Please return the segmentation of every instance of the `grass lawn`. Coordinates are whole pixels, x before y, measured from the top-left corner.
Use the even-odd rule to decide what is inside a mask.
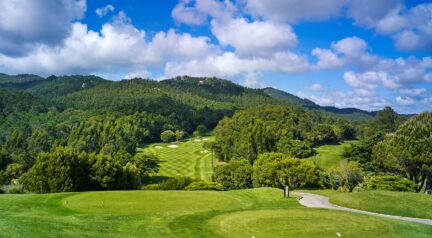
[[[345,212],[301,207],[295,198],[283,199],[281,190],[269,188],[222,192],[200,191],[120,191],[50,194],[42,195],[0,195],[0,237],[105,237],[225,237],[312,237],[336,237],[336,231],[344,237],[430,237],[432,226]]]
[[[346,207],[358,209],[380,213],[394,215],[423,218],[432,219],[432,196],[428,195],[406,192],[378,191],[371,191],[347,193],[330,190],[314,190],[309,192],[319,194],[329,197],[329,201],[334,204]]]
[[[169,143],[158,143],[147,145],[146,147],[138,149],[138,153],[145,151],[155,152],[161,160],[158,176],[174,177],[177,176],[187,176],[204,180],[210,180],[213,172],[211,161],[211,151],[207,151],[202,148],[204,142],[214,140],[214,137],[204,137],[200,139],[192,138],[181,142]],[[217,164],[217,158],[213,161]]]
[[[355,143],[355,141],[347,141],[337,145],[327,145],[321,146],[317,148],[316,149],[317,154],[316,155],[309,158],[311,160],[317,163],[318,166],[325,170],[327,170],[338,165],[344,158],[342,156],[343,148],[349,146],[350,143]]]

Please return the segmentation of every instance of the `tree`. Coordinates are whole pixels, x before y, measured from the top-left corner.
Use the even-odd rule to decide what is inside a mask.
[[[354,161],[342,161],[338,167],[331,170],[330,173],[330,183],[333,189],[341,188],[350,192],[352,192],[355,187],[363,181],[363,171],[358,163]]]
[[[253,180],[254,187],[270,186],[279,188],[288,185],[291,189],[301,188],[322,187],[320,176],[320,171],[314,164],[309,161],[300,159],[290,158],[283,154],[276,153],[261,154],[254,165]]]
[[[200,135],[205,135],[207,133],[208,129],[205,125],[200,124],[200,125],[197,126],[196,131],[198,131]]]
[[[163,132],[160,135],[160,139],[164,142],[166,143],[175,141],[176,139],[176,135],[173,131],[169,130],[167,130]]]
[[[425,188],[427,191],[432,189],[432,113],[423,113],[411,118],[399,127],[396,131],[397,132],[387,135],[384,140],[374,147],[373,155],[375,161],[387,171],[397,173],[411,180],[418,185],[416,191],[420,192],[426,182]]]
[[[38,193],[67,192],[72,191],[81,191],[85,190],[88,183],[88,176],[89,172],[86,166],[86,159],[84,154],[80,156],[68,148],[57,148],[53,153],[43,153],[39,154],[33,167],[26,173],[22,175],[20,179],[23,184],[25,189],[31,191]]]
[[[181,130],[176,130],[175,133],[176,140],[179,141],[183,139],[185,135],[185,132]]]
[[[309,143],[302,141],[298,140],[294,140],[284,137],[283,136],[276,144],[277,152],[283,153],[289,156],[289,157],[298,158],[306,158],[311,156],[315,153],[312,147]]]
[[[160,161],[156,154],[146,153],[140,153],[142,154],[137,154],[133,159],[133,161],[136,165],[139,170],[142,177],[145,177],[153,173],[157,173],[158,172],[160,167],[159,165],[159,161]]]
[[[219,165],[215,167],[214,172],[214,181],[222,184],[225,190],[240,189],[252,188],[252,175],[253,171],[252,167],[246,160],[242,158],[232,159],[228,164],[224,165]]]

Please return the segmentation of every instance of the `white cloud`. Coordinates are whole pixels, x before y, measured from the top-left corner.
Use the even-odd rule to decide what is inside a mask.
[[[248,22],[245,18],[238,18],[226,21],[212,20],[212,31],[222,45],[231,46],[235,48],[237,53],[244,56],[257,55],[267,55],[278,51],[282,51],[294,46],[297,42],[297,38],[290,25],[259,21]]]
[[[106,6],[101,8],[97,8],[95,11],[95,12],[99,17],[103,17],[107,15],[109,13],[114,11],[115,9],[116,8],[112,5],[108,5]]]
[[[326,49],[325,49],[316,48],[312,50],[312,55],[316,57],[318,60],[316,64],[319,70],[320,69],[326,69],[337,68],[341,66],[345,63],[343,59],[338,56],[337,54],[330,50]]]
[[[333,42],[331,46],[336,52],[343,54],[347,56],[356,57],[364,54],[367,48],[367,44],[364,40],[354,36],[355,37],[348,37],[341,40],[337,42]]]
[[[412,98],[411,98],[407,96],[403,97],[399,96],[398,95],[395,99],[398,104],[402,106],[410,106],[416,103],[415,102]]]
[[[192,25],[202,25],[208,21],[206,20],[210,17],[215,18],[221,20],[226,20],[232,18],[233,13],[237,10],[230,0],[221,1],[213,0],[180,0],[180,2],[176,5],[171,14],[176,22],[181,23]]]
[[[400,92],[406,95],[412,96],[416,96],[418,97],[424,95],[427,91],[427,89],[423,88],[408,88],[406,89],[401,89]]]
[[[226,52],[220,55],[207,57],[205,60],[194,60],[179,62],[168,62],[165,68],[165,72],[169,78],[170,77],[179,75],[208,76],[215,76],[225,78],[232,78],[236,76],[259,72],[260,71],[272,71],[288,73],[297,72],[302,72],[310,70],[310,65],[309,65],[306,57],[289,52],[278,52],[269,57],[240,58],[235,54],[231,52]]]
[[[342,6],[348,1],[346,0],[323,0],[315,1],[293,0],[268,0],[264,1],[260,0],[246,0],[246,5],[248,9],[253,15],[261,17],[268,20],[276,21],[297,22],[301,20],[324,20],[339,14]]]
[[[395,89],[401,87],[398,83],[399,78],[390,76],[387,72],[381,71],[369,71],[362,73],[356,73],[349,71],[344,73],[344,79],[346,83],[355,88],[374,90],[380,85],[390,89]]]
[[[81,19],[86,9],[86,0],[46,0],[40,1],[22,0],[20,1],[0,1],[0,7],[1,11],[0,18],[0,53],[12,56],[21,56],[26,54],[36,48],[41,44],[44,44],[53,46],[61,44],[65,37],[69,35],[71,28],[71,21]]]
[[[149,41],[146,40],[146,35],[145,31],[137,29],[132,25],[126,15],[121,12],[112,23],[108,23],[103,26],[100,32],[88,30],[86,25],[79,23],[72,24],[72,29],[71,33],[65,40],[63,46],[53,47],[42,45],[29,55],[21,57],[11,57],[0,54],[0,66],[14,70],[17,72],[29,72],[38,73],[43,75],[54,74],[85,73],[102,71],[129,71],[136,72],[151,67],[163,67],[168,60],[191,60],[204,57],[218,52],[217,46],[212,45],[207,37],[194,37],[186,33],[178,34],[173,30],[166,32],[159,32]]]
[[[310,86],[311,91],[312,90],[315,91],[323,91],[324,89],[322,85],[317,83],[313,84]]]
[[[383,0],[379,1],[371,0],[351,0],[348,6],[348,16],[354,19],[356,24],[370,28],[375,29],[378,33],[391,36],[395,40],[395,45],[398,49],[407,51],[432,49],[432,3],[423,3],[416,5],[412,8],[408,8],[404,5],[402,0]]]

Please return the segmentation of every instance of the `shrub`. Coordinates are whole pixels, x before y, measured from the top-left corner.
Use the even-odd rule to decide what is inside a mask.
[[[142,189],[146,190],[183,190],[192,183],[197,181],[197,180],[190,177],[174,177],[166,180],[160,183],[147,185]]]
[[[0,188],[0,194],[4,194],[6,192]]]
[[[172,142],[176,140],[176,135],[173,131],[169,130],[167,130],[165,131],[160,134],[160,138],[163,142],[167,143],[168,142]]]
[[[222,184],[215,182],[210,182],[203,181],[199,182],[194,182],[185,188],[185,190],[208,190],[219,191],[223,191],[224,189],[222,185]]]
[[[399,191],[410,191],[414,192],[416,189],[416,184],[410,180],[398,176],[388,175],[380,175],[376,176],[373,176],[368,180],[366,188],[369,190],[378,190]]]
[[[219,165],[215,167],[214,172],[214,178],[215,182],[221,183],[225,190],[239,189],[252,188],[252,175],[253,171],[252,166],[248,164],[248,162],[244,159],[232,159],[228,164],[224,165]]]
[[[196,131],[201,135],[205,135],[208,130],[208,128],[204,125],[201,124],[197,126]]]
[[[346,160],[342,161],[338,167],[331,170],[329,175],[331,187],[336,190],[340,188],[343,190],[347,190],[350,192],[352,192],[354,188],[358,185],[363,182],[363,171],[360,166],[358,162],[352,161],[347,162]]]

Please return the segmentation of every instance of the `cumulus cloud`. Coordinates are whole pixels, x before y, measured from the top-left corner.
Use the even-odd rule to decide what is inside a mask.
[[[194,37],[186,33],[179,34],[172,30],[157,33],[151,40],[146,41],[146,32],[135,28],[125,14],[121,12],[114,20],[113,22],[104,24],[99,32],[89,30],[85,24],[79,23],[72,24],[72,29],[70,34],[64,41],[63,46],[53,47],[43,45],[39,46],[35,51],[28,55],[20,57],[10,57],[6,55],[0,55],[0,65],[18,72],[30,72],[44,74],[85,73],[89,73],[100,70],[106,71],[124,69],[136,71],[143,68],[152,67],[162,67],[167,60],[174,60],[178,59],[187,60],[204,57],[217,51],[218,47],[211,44],[209,38],[205,37]]]
[[[324,20],[339,15],[341,8],[348,0],[325,0],[315,1],[293,0],[268,0],[264,1],[260,0],[246,0],[246,8],[254,15],[268,20],[277,21],[281,21],[293,23],[303,20]]]
[[[245,18],[238,18],[225,21],[214,20],[211,24],[213,33],[222,45],[231,46],[235,48],[236,52],[241,55],[262,55],[271,54],[278,51],[282,51],[294,46],[297,42],[297,37],[294,33],[289,25],[260,21],[248,22]]]
[[[230,0],[221,1],[213,0],[181,0],[175,7],[172,11],[171,15],[178,23],[182,23],[192,25],[202,25],[207,22],[209,17],[216,18],[220,20],[224,20],[232,18],[232,14],[237,10]]]
[[[415,104],[415,102],[412,98],[407,96],[401,97],[402,96],[397,96],[395,99],[398,104],[402,106],[409,106]]]
[[[10,56],[21,56],[29,52],[35,47],[41,44],[45,44],[51,46],[58,45],[69,35],[71,28],[70,22],[82,18],[86,8],[86,0],[43,0],[39,1],[27,0],[19,1],[0,1],[0,7],[1,11],[0,18],[0,52]]]
[[[323,91],[324,89],[322,85],[317,83],[313,84],[310,86],[311,91],[312,90],[315,91]]]
[[[408,8],[404,5],[402,0],[384,0],[380,1],[370,0],[351,0],[348,6],[348,16],[354,19],[358,25],[374,29],[379,33],[384,35],[388,35],[394,39],[395,45],[398,49],[406,51],[421,50],[426,50],[432,48],[432,29],[431,25],[432,19],[432,3],[424,3],[416,5],[412,8]]]
[[[107,15],[109,13],[114,11],[115,9],[116,8],[112,5],[108,5],[106,6],[101,8],[97,8],[95,11],[95,12],[99,17],[103,17]]]

